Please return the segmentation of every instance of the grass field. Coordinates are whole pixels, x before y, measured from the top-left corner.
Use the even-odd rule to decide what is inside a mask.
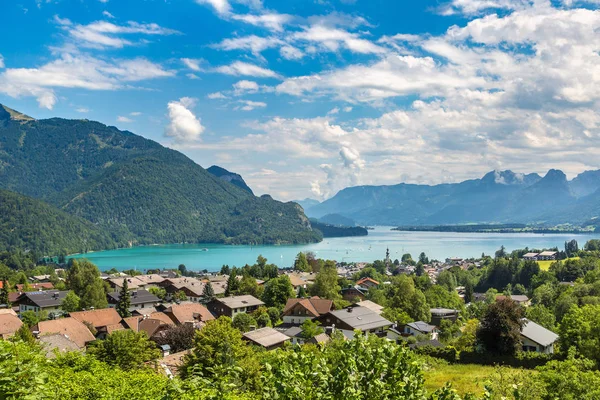
[[[539,264],[541,270],[546,271],[547,271],[552,263],[556,261],[548,260],[550,261],[540,261],[536,262]],[[568,259],[574,259],[579,259],[579,257],[573,257]]]

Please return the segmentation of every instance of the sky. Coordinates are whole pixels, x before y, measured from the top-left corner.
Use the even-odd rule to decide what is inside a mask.
[[[544,173],[551,168],[561,169],[571,178],[585,170],[600,169],[600,10],[600,0],[417,0],[84,0],[10,0],[0,4],[0,102],[35,118],[57,117],[94,120],[136,133],[182,152],[206,168],[214,164],[241,174],[257,194],[268,193],[279,200],[326,199],[347,186],[407,183],[434,184],[477,178],[494,169]]]

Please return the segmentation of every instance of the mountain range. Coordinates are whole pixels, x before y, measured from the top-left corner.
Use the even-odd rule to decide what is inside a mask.
[[[473,179],[458,183],[434,185],[401,184],[380,186],[359,186],[343,189],[330,199],[306,208],[305,212],[310,217],[321,218],[329,214],[337,214],[355,221],[361,225],[397,225],[414,226],[480,223],[521,223],[553,226],[558,224],[591,225],[600,225],[600,170],[583,172],[569,182],[563,171],[552,169],[543,177],[537,174],[521,174],[510,171],[491,171],[480,179]]]
[[[92,228],[118,245],[196,242],[229,243],[300,243],[315,242],[322,239],[321,232],[312,229],[310,222],[299,205],[292,202],[284,203],[274,200],[268,195],[256,197],[239,176],[216,166],[210,173],[181,153],[129,132],[89,120],[71,120],[56,118],[37,120],[4,106],[0,105],[0,188],[37,200],[31,201],[20,200],[23,206],[15,212],[28,213],[28,207],[45,208],[62,217],[70,216],[73,224],[75,220],[83,227]],[[89,246],[73,245],[64,249],[70,252],[106,248],[99,240],[88,242]],[[58,245],[42,248],[46,251],[62,250]],[[0,216],[0,224],[8,224],[6,216]],[[30,240],[25,245],[35,246]]]

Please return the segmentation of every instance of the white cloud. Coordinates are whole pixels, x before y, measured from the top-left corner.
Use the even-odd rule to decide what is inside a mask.
[[[333,28],[323,25],[313,25],[309,27],[305,27],[303,31],[294,33],[291,38],[296,41],[304,41],[314,43],[326,50],[336,52],[342,47],[356,53],[369,54],[380,54],[386,52],[383,48],[375,44],[368,40],[361,38],[358,34],[352,33],[342,29]]]
[[[75,110],[79,113],[88,113],[90,110],[88,108],[84,107],[80,107]]]
[[[199,65],[205,61],[201,59],[198,59],[182,58],[181,61],[183,62],[185,66],[194,71],[199,72],[203,71],[203,68]]]
[[[475,15],[483,13],[490,10],[515,10],[527,8],[534,4],[536,0],[453,0],[448,3],[440,7],[439,10],[442,15],[449,15],[458,14]]]
[[[127,25],[118,25],[105,21],[99,21],[93,22],[87,25],[74,24],[69,19],[62,19],[56,15],[54,19],[64,30],[68,31],[69,35],[79,43],[84,46],[99,48],[107,47],[120,48],[135,44],[135,42],[124,38],[118,35],[129,35],[133,34],[150,35],[167,35],[178,34],[178,31],[162,27],[155,23],[141,24],[130,20]]]
[[[38,68],[9,68],[0,73],[0,91],[12,97],[29,96],[36,97],[41,107],[52,109],[58,98],[53,90],[57,88],[75,88],[91,90],[117,90],[130,87],[128,83],[158,78],[174,76],[174,72],[165,69],[161,66],[145,59],[117,60],[107,61],[89,56],[81,55],[62,54],[61,57]]]
[[[281,56],[288,60],[298,60],[304,57],[304,53],[299,49],[293,46],[287,45],[280,47],[280,52]]]
[[[135,116],[139,116],[143,113],[139,112],[130,112],[130,114],[128,115]]]
[[[231,6],[228,1],[229,0],[197,0],[195,1],[199,4],[212,6],[218,15],[225,16],[231,13]]]
[[[191,73],[189,73],[185,75],[187,76],[185,77],[189,77],[188,78],[193,80],[197,80],[201,79],[200,77],[195,74]]]
[[[284,25],[290,22],[293,18],[291,15],[274,13],[271,12],[257,15],[247,14],[232,15],[232,19],[240,21],[256,26],[263,27],[275,32],[282,32],[284,29]]]
[[[105,10],[102,13],[102,15],[107,16],[105,17],[113,19],[115,18],[114,15],[113,15],[109,12]]]
[[[239,102],[243,104],[243,106],[237,107],[235,108],[237,109],[239,108],[240,110],[245,111],[251,111],[257,108],[264,108],[268,105],[267,104],[263,102],[252,101],[246,100],[242,100]]]
[[[230,75],[239,76],[249,76],[267,78],[278,78],[281,76],[273,71],[256,65],[240,61],[236,61],[231,64],[218,67],[213,70],[216,72]]]
[[[200,136],[204,131],[205,129],[200,120],[190,109],[194,107],[196,103],[196,99],[184,97],[176,101],[172,101],[168,103],[168,111],[170,122],[165,131],[165,135],[172,138],[177,142],[192,142],[200,140]]]
[[[0,53],[0,69],[4,68],[5,66],[4,59],[2,55]]]
[[[259,91],[259,86],[256,82],[247,80],[242,80],[233,84],[234,93],[237,95],[241,95],[249,93],[255,93]]]
[[[117,118],[117,122],[125,123],[129,123],[134,122],[133,120],[125,116],[118,116]]]
[[[223,94],[224,93],[219,92],[215,92],[207,95],[207,98],[210,99],[227,99],[228,97]]]
[[[221,42],[213,47],[220,49],[229,51],[234,50],[245,50],[249,51],[259,57],[261,52],[267,49],[277,47],[285,43],[276,38],[266,38],[253,35],[242,37],[225,39]]]

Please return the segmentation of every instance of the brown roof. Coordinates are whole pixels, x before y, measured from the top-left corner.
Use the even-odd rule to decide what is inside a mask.
[[[122,323],[108,325],[105,327],[107,335],[108,334],[110,334],[116,331],[123,330],[127,329],[126,328],[126,326],[121,322]]]
[[[54,350],[57,349],[60,353],[65,352],[74,351],[78,351],[82,349],[77,345],[63,334],[49,334],[40,337],[39,341],[43,343],[47,358],[55,358],[55,354]]]
[[[159,329],[167,327],[170,325],[161,320],[157,319],[148,318],[142,319],[139,323],[139,332],[146,332],[148,337],[152,337]]]
[[[293,287],[303,286],[307,285],[307,281],[303,279],[299,276],[295,274],[289,274],[288,276]]]
[[[123,324],[124,322],[125,326],[134,331],[137,332],[139,331],[139,322],[144,318],[141,316],[131,316],[133,317],[128,317],[123,319]]]
[[[274,346],[290,340],[290,337],[274,329],[269,327],[265,327],[257,330],[248,332],[243,334],[244,338],[266,348]]]
[[[143,287],[147,285],[147,283],[141,280],[136,277],[132,277],[126,276],[128,277],[121,277],[108,279],[108,280],[112,287],[121,288],[123,284],[123,280],[127,278],[128,288],[129,290],[136,289]]]
[[[81,322],[87,322],[91,324],[97,329],[101,327],[105,327],[111,325],[119,324],[121,322],[121,318],[116,309],[112,308],[106,308],[104,309],[99,309],[86,311],[74,312],[69,313],[69,316],[76,319]]]
[[[11,312],[5,312],[0,315],[0,338],[5,339],[13,335],[23,324],[21,321],[12,310],[5,310]]]
[[[152,319],[158,320],[165,324],[170,325],[175,325],[175,323],[171,317],[163,312],[154,312],[150,314],[149,314],[147,318]]]
[[[86,326],[81,322],[74,318],[61,318],[61,319],[41,321],[31,330],[38,331],[40,336],[43,336],[47,334],[62,334],[75,343],[79,348],[83,348],[87,343],[95,340],[94,336]]]
[[[377,285],[381,284],[377,281],[369,277],[365,277],[356,282],[357,285],[360,285],[365,282],[371,282]]]
[[[306,309],[314,315],[315,317],[328,312],[331,311],[333,304],[332,300],[322,299],[316,296],[309,298],[294,298],[288,299],[283,311],[284,315],[293,308],[296,304],[300,304]]]
[[[180,324],[190,321],[196,321],[199,319],[193,317],[199,315],[202,322],[206,322],[214,319],[214,317],[207,308],[200,304],[196,303],[188,302],[190,303],[175,304],[168,308],[165,313],[170,316],[175,323]]]
[[[150,274],[146,275],[142,275],[136,276],[136,278],[148,284],[157,284],[162,282],[166,279],[161,276],[157,274]]]
[[[164,373],[168,376],[173,375],[177,375],[182,365],[183,365],[185,356],[191,352],[190,350],[184,350],[184,351],[176,353],[171,354],[162,358],[158,360],[159,371]]]
[[[0,315],[8,314],[16,316],[18,316],[18,314],[12,309],[0,309]]]
[[[32,290],[49,290],[54,288],[54,287],[53,283],[49,282],[44,282],[42,283],[30,283],[29,286]],[[26,284],[17,284],[16,287],[18,291],[22,291],[24,289],[25,285]]]

